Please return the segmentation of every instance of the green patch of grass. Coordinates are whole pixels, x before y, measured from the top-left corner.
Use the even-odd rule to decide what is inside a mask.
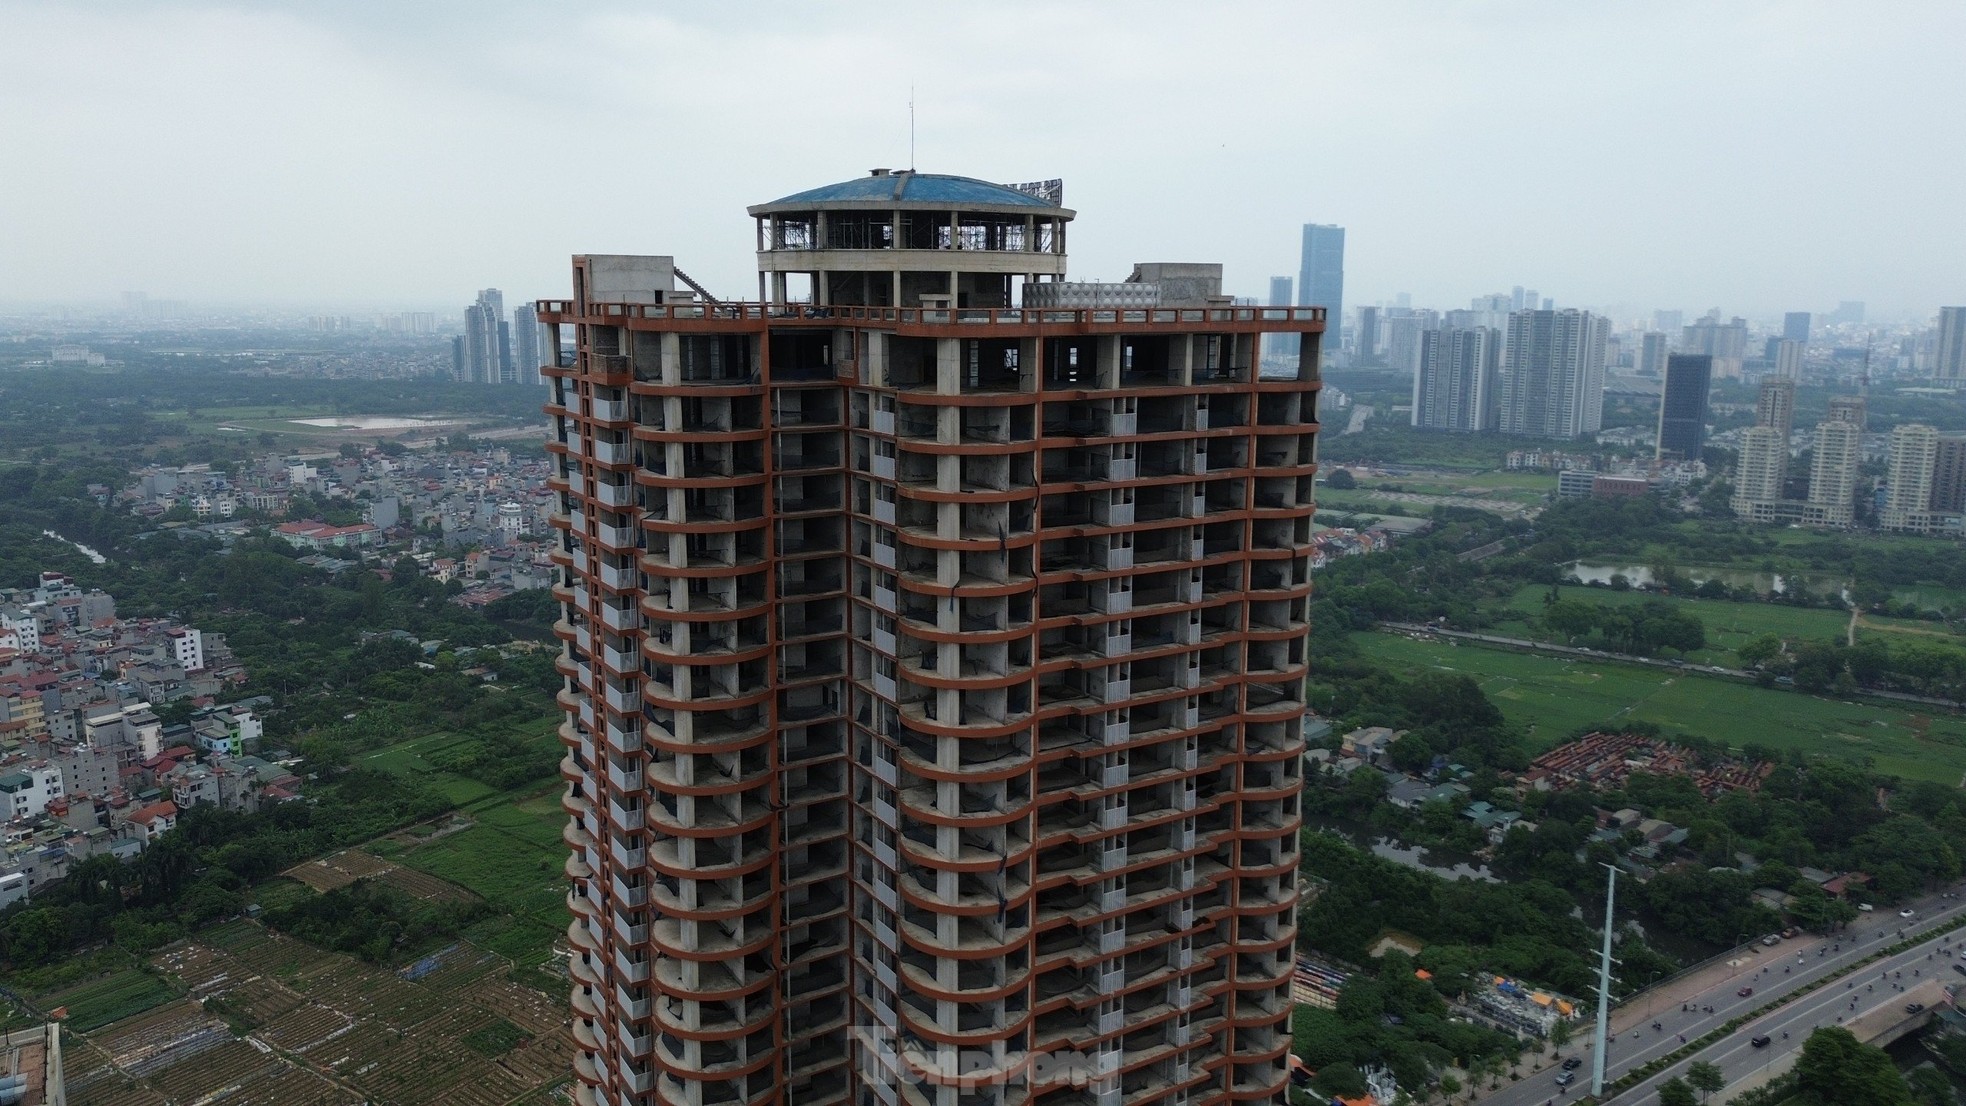
[[[1651,593],[1579,586],[1559,587],[1560,598],[1607,605],[1637,604],[1649,600],[1664,600],[1700,618],[1705,627],[1708,646],[1684,658],[1695,663],[1734,665],[1734,652],[1750,640],[1768,632],[1789,640],[1845,641],[1849,622],[1849,612],[1824,608],[1798,608],[1779,604],[1662,596]],[[1531,621],[1542,613],[1550,588],[1542,585],[1524,586],[1502,604],[1490,609],[1504,619],[1493,631],[1502,635],[1554,640]],[[1859,625],[1859,637],[1880,636],[1892,645],[1940,641],[1954,636],[1943,623],[1868,616]]]
[[[465,1035],[461,1039],[464,1044],[488,1058],[496,1058],[509,1052],[529,1036],[522,1030],[501,1018],[491,1024]]]
[[[562,785],[555,783],[518,797],[507,794],[467,812],[477,823],[468,829],[410,849],[400,857],[402,863],[463,886],[486,900],[503,918],[494,920],[506,923],[469,934],[474,939],[524,965],[545,961],[553,941],[569,922],[564,900],[566,848],[560,836],[567,818],[555,799]]]
[[[73,1032],[88,1032],[107,1024],[154,1008],[178,997],[178,992],[158,976],[135,969],[126,969],[81,985],[36,997],[35,1004],[45,1009],[67,1008],[65,1026]]]
[[[312,897],[315,893],[310,888],[296,880],[283,877],[277,877],[263,882],[254,887],[255,900],[263,911],[279,910]]]
[[[430,786],[455,805],[462,806],[501,796],[500,792],[486,784],[440,768],[431,758],[440,758],[445,752],[466,746],[476,740],[445,731],[439,731],[365,755],[360,765],[412,779]]]
[[[1966,773],[1966,722],[1955,716],[1929,715],[1869,702],[1845,702],[1680,670],[1559,657],[1409,638],[1403,635],[1374,633],[1355,636],[1364,654],[1398,672],[1449,671],[1471,675],[1510,721],[1523,727],[1537,751],[1552,746],[1580,727],[1609,728],[1639,720],[1740,746],[1751,743],[1871,763],[1880,772],[1956,785]]]

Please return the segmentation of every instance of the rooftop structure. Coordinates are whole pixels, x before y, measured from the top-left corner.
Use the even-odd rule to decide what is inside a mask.
[[[1085,1101],[1070,1072],[1030,1078],[1033,1053],[1083,1055],[1102,1102],[1285,1102],[1304,722],[1318,353],[1326,316],[1312,307],[1230,306],[1215,266],[1141,265],[1130,302],[1064,306],[1066,210],[1055,188],[879,171],[749,209],[757,224],[760,303],[707,302],[666,257],[576,256],[573,300],[542,303],[541,325],[574,338],[573,364],[548,366],[558,476],[566,761],[576,1097],[582,1103],[994,1106]],[[1257,375],[1266,341],[1304,337],[1285,379]]]

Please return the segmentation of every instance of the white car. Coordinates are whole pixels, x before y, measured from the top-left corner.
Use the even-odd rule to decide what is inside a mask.
[[[1908,908],[1900,910],[1899,915],[1902,918],[1910,918],[1915,916],[1915,910]]]

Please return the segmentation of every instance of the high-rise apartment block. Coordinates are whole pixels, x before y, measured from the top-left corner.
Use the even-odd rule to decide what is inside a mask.
[[[502,293],[497,289],[484,289],[465,311],[463,334],[453,341],[454,376],[459,382],[482,384],[503,384],[512,380],[512,354],[509,324],[506,318]]]
[[[1679,349],[1683,353],[1707,354],[1714,359],[1713,370],[1716,379],[1736,379],[1740,377],[1747,347],[1748,334],[1745,320],[1737,317],[1726,323],[1720,322],[1716,313],[1683,328]]]
[[[1890,435],[1888,487],[1879,515],[1879,526],[1886,530],[1927,532],[1933,528],[1930,508],[1938,449],[1939,431],[1927,424],[1901,424],[1893,429]]]
[[[1796,391],[1796,384],[1792,379],[1770,378],[1762,381],[1757,390],[1756,426],[1776,428],[1786,441],[1792,433]]]
[[[1787,435],[1770,426],[1756,426],[1743,431],[1731,506],[1739,517],[1759,522],[1778,522],[1789,457]]]
[[[1634,365],[1635,370],[1641,375],[1654,376],[1663,376],[1666,370],[1670,347],[1666,333],[1655,331],[1649,331],[1642,334]]]
[[[1953,385],[1966,385],[1966,306],[1941,307],[1939,315],[1934,366],[1934,377],[1937,382]]]
[[[1712,372],[1712,359],[1706,355],[1674,354],[1667,359],[1657,434],[1656,459],[1700,460],[1705,441]]]
[[[1855,423],[1832,419],[1818,424],[1814,437],[1809,493],[1800,520],[1806,525],[1823,527],[1846,528],[1853,524],[1855,491],[1861,467],[1862,429]]]
[[[1335,355],[1340,351],[1340,334],[1344,317],[1343,304],[1345,229],[1336,225],[1306,224],[1302,227],[1301,258],[1297,289],[1300,303],[1325,308],[1329,327],[1326,352]]]
[[[1857,426],[1860,432],[1867,428],[1867,399],[1861,395],[1840,395],[1830,397],[1827,404],[1827,418],[1831,421],[1847,422]]]
[[[1966,436],[1942,433],[1925,424],[1903,424],[1893,429],[1890,438],[1888,489],[1878,517],[1882,529],[1918,533],[1958,533],[1962,527],[1961,511],[1966,511]]]
[[[1793,381],[1800,379],[1804,352],[1804,344],[1790,339],[1783,339],[1775,343],[1775,355],[1773,359],[1773,371],[1776,376]]]
[[[1358,309],[1358,324],[1355,339],[1356,363],[1369,365],[1378,363],[1380,336],[1380,314],[1378,306],[1366,305]]]
[[[1938,435],[1934,460],[1930,507],[1935,513],[1955,515],[1966,513],[1966,435],[1951,433]]]
[[[546,349],[543,340],[544,332],[538,324],[535,306],[529,303],[514,308],[511,328],[512,373],[515,382],[534,385],[543,383],[542,366],[554,360],[552,353]]]
[[[1426,330],[1421,333],[1419,360],[1413,390],[1411,423],[1415,428],[1470,432],[1493,430],[1496,425],[1496,380],[1500,358],[1501,336],[1498,331],[1484,328]]]
[[[1499,429],[1506,434],[1551,438],[1575,438],[1601,429],[1607,321],[1602,317],[1575,309],[1522,311],[1510,314],[1508,335],[1500,372]]]
[[[1287,1102],[1320,336],[1326,314],[1309,307],[1231,306],[1214,265],[1141,265],[1129,284],[1067,284],[1061,189],[883,170],[754,207],[762,303],[721,303],[679,291],[669,257],[576,256],[571,300],[542,304],[541,324],[576,341],[571,367],[549,367],[558,475],[566,760],[576,1100],[588,1104],[984,1106]],[[1284,333],[1303,338],[1295,365],[1259,375],[1264,343]]]

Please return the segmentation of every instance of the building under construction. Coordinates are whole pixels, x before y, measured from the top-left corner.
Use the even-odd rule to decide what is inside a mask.
[[[1285,1101],[1298,858],[1321,309],[1233,306],[1213,265],[1143,265],[1118,286],[1065,283],[1068,211],[1059,189],[882,170],[755,207],[759,302],[712,300],[665,256],[575,256],[572,299],[539,305],[562,363],[549,367],[558,472],[563,659],[574,1028],[580,1103],[1133,1106]],[[1284,335],[1296,351],[1281,379],[1258,376],[1263,343]]]

